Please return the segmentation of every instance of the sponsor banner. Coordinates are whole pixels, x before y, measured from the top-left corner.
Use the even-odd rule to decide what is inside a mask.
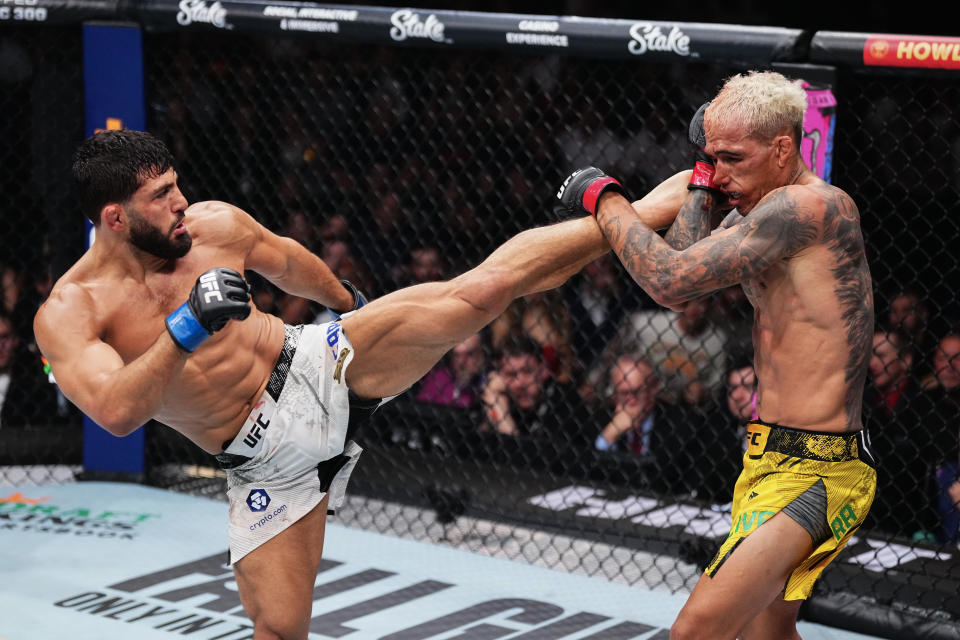
[[[141,535],[145,529],[156,526],[154,522],[162,516],[158,513],[149,509],[147,504],[131,509],[127,501],[121,503],[99,500],[84,500],[68,496],[58,498],[47,489],[41,488],[0,490],[0,531],[7,533],[20,533],[45,539],[54,538],[90,538],[132,541]]]
[[[119,18],[119,0],[0,0],[0,23],[33,24],[77,24],[83,21],[98,18]]]
[[[228,0],[147,0],[136,4],[135,13],[149,29],[160,30],[197,27],[274,33],[280,31],[309,33],[317,36],[385,44],[436,47],[473,47],[567,52],[572,54],[645,59],[653,61],[721,60],[761,63],[790,58],[801,32],[793,29],[570,17],[447,11],[410,8],[358,7],[287,2],[243,2]]]
[[[856,67],[891,67],[939,70],[960,70],[960,37],[951,37],[912,35],[878,34],[820,31],[812,38],[810,48],[810,61],[815,63]]]
[[[866,38],[863,48],[863,64],[869,66],[879,66],[960,70],[960,37],[939,37],[896,35],[871,35]]]

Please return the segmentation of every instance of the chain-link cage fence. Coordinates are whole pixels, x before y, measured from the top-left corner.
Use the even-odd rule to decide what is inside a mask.
[[[274,230],[296,238],[323,256],[336,271],[376,296],[409,284],[448,277],[469,268],[518,230],[551,222],[552,193],[569,170],[587,164],[603,166],[639,195],[692,161],[684,133],[690,115],[735,68],[510,55],[323,46],[311,41],[157,35],[147,45],[152,128],[175,148],[188,197],[234,200]],[[355,523],[400,535],[446,540],[567,569],[678,589],[690,588],[730,526],[723,514],[740,467],[744,422],[752,415],[751,309],[737,287],[673,311],[659,308],[634,285],[614,258],[598,260],[559,290],[520,300],[477,337],[460,345],[418,385],[383,409],[361,436],[368,451],[350,491],[372,499],[348,515]],[[949,214],[958,188],[954,82],[850,75],[837,82],[838,102],[834,183],[848,190],[861,208],[878,297],[878,332],[878,344],[864,406],[881,466],[881,494],[866,526],[870,536],[851,546],[852,571],[836,570],[820,589],[854,592],[854,572],[886,552],[904,579],[896,589],[931,589],[937,609],[958,613],[955,572],[943,577],[914,554],[957,542],[956,513],[948,504],[956,476],[958,430],[945,371],[937,377],[937,343],[953,328],[956,223]],[[324,321],[322,309],[261,284],[257,303],[293,323]],[[160,465],[190,453],[157,445],[150,452]],[[888,359],[881,339],[897,346],[898,358]],[[498,383],[507,402],[491,401]],[[516,525],[501,532],[493,523]]]
[[[462,273],[519,230],[549,223],[555,189],[572,169],[592,163],[619,177],[638,196],[693,162],[685,132],[690,115],[736,67],[465,51],[424,50],[206,32],[147,35],[145,42],[149,129],[172,148],[184,193],[190,201],[216,199],[236,203],[274,231],[298,240],[371,296]],[[689,589],[730,529],[729,501],[742,462],[744,423],[753,415],[752,311],[739,288],[723,290],[675,311],[660,308],[631,281],[614,256],[595,261],[560,289],[517,301],[484,331],[453,349],[421,382],[380,410],[360,435],[366,452],[351,481],[345,524],[468,548],[586,574],[677,591]],[[861,212],[876,292],[877,332],[863,408],[879,463],[879,498],[855,539],[817,586],[820,595],[868,598],[888,608],[921,606],[952,625],[960,619],[960,572],[952,561],[960,534],[957,402],[960,392],[956,246],[959,225],[951,214],[960,189],[957,83],[948,77],[840,73],[833,89],[838,99],[832,182],[851,193]],[[210,457],[165,426],[147,425],[147,480],[159,486],[217,495],[223,478]],[[256,305],[294,324],[325,322],[324,308],[282,292],[250,272]],[[4,178],[15,192],[52,197],[63,178],[48,178],[31,190],[50,157],[43,153]],[[17,208],[15,218],[38,239],[16,240],[15,250],[41,247],[54,228]],[[42,123],[30,131],[5,121],[17,144],[0,152],[21,158],[37,149]],[[37,44],[31,59],[72,61],[62,39],[57,49]],[[37,123],[43,101],[10,101]]]
[[[0,481],[48,482],[73,477],[69,467],[80,464],[79,414],[49,382],[33,337],[32,318],[58,275],[83,252],[83,227],[69,202],[69,156],[83,132],[82,51],[79,31],[74,28],[46,29],[15,29],[2,25],[0,31],[0,150],[0,271],[2,275],[2,304],[0,308],[0,466]]]

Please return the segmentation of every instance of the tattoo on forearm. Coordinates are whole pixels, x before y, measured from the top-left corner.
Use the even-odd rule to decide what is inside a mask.
[[[755,217],[746,218],[729,234],[712,236],[710,240],[682,252],[673,249],[643,223],[631,221],[626,229],[621,228],[622,218],[606,218],[601,228],[613,248],[634,280],[652,296],[671,299],[687,299],[752,278],[766,271],[772,263],[792,254],[806,246],[817,237],[817,225],[804,216],[786,192],[779,192],[764,203],[764,211]]]
[[[697,189],[692,191],[685,200],[674,222],[670,227],[664,237],[668,245],[676,250],[683,250],[710,234],[710,219],[715,197],[709,191]]]

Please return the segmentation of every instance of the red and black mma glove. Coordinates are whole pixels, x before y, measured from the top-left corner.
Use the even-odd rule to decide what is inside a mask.
[[[561,185],[556,195],[559,201],[554,208],[556,215],[562,220],[590,215],[596,216],[597,205],[602,194],[611,190],[619,193],[629,200],[630,199],[620,182],[606,174],[601,170],[595,167],[586,167],[574,171]]]
[[[221,330],[230,319],[243,320],[249,316],[251,310],[249,285],[240,273],[230,268],[215,268],[204,273],[197,280],[187,301],[166,317],[166,327],[171,337],[178,346],[188,352],[192,352],[215,332]]]
[[[713,160],[702,150],[706,143],[703,122],[705,112],[710,103],[709,101],[702,104],[689,122],[688,139],[694,147],[694,158],[695,162],[692,176],[688,184],[688,189],[700,189],[705,190],[720,197],[722,193],[713,181],[715,173],[715,166]]]

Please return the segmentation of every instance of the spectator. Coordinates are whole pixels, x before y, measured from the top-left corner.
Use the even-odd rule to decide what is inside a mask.
[[[653,368],[642,356],[626,355],[617,359],[610,372],[610,379],[613,395],[613,410],[595,441],[595,448],[602,451],[615,450],[623,448],[637,454],[645,454],[651,452],[651,438],[656,417],[657,397],[660,390],[660,385]]]
[[[576,358],[587,367],[591,367],[607,343],[613,338],[625,312],[624,291],[621,280],[621,267],[612,254],[608,254],[586,265],[582,271],[573,278],[570,284],[562,289],[571,318],[573,335],[577,336],[575,351]]]
[[[940,524],[938,535],[941,542],[948,543],[960,543],[960,460],[956,459],[945,463],[937,469],[937,507]]]
[[[717,292],[712,306],[708,313],[709,322],[714,326],[724,327],[727,337],[726,348],[727,354],[745,354],[753,352],[753,343],[752,328],[754,317],[754,311],[742,287],[738,284],[723,289]],[[744,366],[753,366],[748,361]]]
[[[397,288],[393,277],[402,262],[401,253],[402,243],[398,243],[398,238],[409,237],[412,233],[405,221],[400,197],[391,191],[383,192],[371,191],[385,194],[371,203],[372,219],[353,225],[351,231],[354,251],[365,265],[376,265],[376,271],[372,273],[373,288],[367,292],[375,298]],[[370,179],[374,182],[382,181]]]
[[[19,341],[14,330],[13,323],[4,311],[0,311],[0,429],[7,422],[8,404],[7,400],[11,384],[14,355],[19,345]]]
[[[931,339],[929,329],[929,309],[924,297],[917,289],[907,287],[897,292],[890,301],[883,326],[891,330],[897,331],[907,338],[908,345],[914,354],[913,369],[918,378],[925,378],[930,372],[929,352],[931,345]]]
[[[482,381],[486,368],[486,361],[481,333],[477,333],[463,341],[451,350],[447,356],[424,377],[416,398],[420,402],[462,408],[471,408],[479,401]]]
[[[571,394],[569,385],[565,385],[552,378],[539,344],[527,335],[516,335],[509,338],[500,350],[500,355],[496,370],[491,373],[483,390],[481,398],[486,417],[480,428],[511,436],[532,436],[551,441],[556,448],[580,447],[583,443],[579,425],[579,408],[572,403],[576,394]]]
[[[318,235],[316,227],[309,216],[302,210],[296,209],[289,212],[279,235],[288,237],[297,241],[311,251],[317,251]]]
[[[729,500],[729,487],[735,482],[742,469],[742,458],[746,448],[746,423],[757,418],[756,405],[757,380],[752,361],[742,358],[734,358],[732,366],[726,371],[722,405],[707,417],[705,429],[691,442],[698,443],[687,448],[701,473],[695,475],[700,483],[697,493],[699,497],[719,502]]]
[[[890,533],[906,536],[922,535],[933,530],[935,522],[931,488],[934,459],[938,458],[932,448],[933,436],[937,428],[934,422],[923,418],[929,405],[920,394],[919,384],[912,375],[913,355],[909,337],[898,330],[882,329],[874,333],[872,355],[869,365],[869,379],[864,392],[863,417],[878,463],[877,493],[869,516],[878,527]]]
[[[897,417],[904,409],[910,406],[910,399],[918,392],[918,385],[912,374],[914,359],[909,337],[897,330],[879,330],[874,334],[872,355],[869,365],[869,382],[864,393],[864,420],[867,425],[873,423],[881,427]]]
[[[372,291],[372,279],[369,268],[358,257],[350,244],[344,240],[332,239],[323,243],[320,253],[322,259],[339,278],[348,280],[362,291]]]
[[[634,312],[624,319],[614,339],[607,345],[600,362],[610,362],[616,358],[616,354],[640,351],[653,366],[663,386],[661,400],[672,403],[684,401],[699,404],[704,395],[717,391],[721,387],[725,365],[728,336],[726,331],[713,324],[708,313],[711,297],[706,296],[685,302],[680,311],[659,308]],[[594,367],[586,383],[595,389],[603,374]]]
[[[935,432],[934,454],[939,456],[935,480],[939,524],[938,537],[944,542],[960,542],[960,455],[960,436],[957,418],[960,413],[960,333],[953,332],[944,336],[939,342],[933,356],[936,386],[927,392],[932,411],[932,421],[936,426]]]
[[[746,432],[742,428],[749,420],[757,419],[756,404],[757,379],[753,365],[748,362],[742,362],[729,369],[726,378],[725,405],[730,417],[741,427],[741,431]]]
[[[0,264],[0,292],[2,295],[0,310],[12,313],[20,297],[20,293],[24,286],[25,275],[23,271],[18,269],[11,265],[4,265]]]
[[[69,413],[70,406],[65,402],[58,404],[58,391],[55,385],[50,384],[46,375],[39,354],[31,350],[32,344],[25,344],[16,333],[13,318],[0,309],[0,429],[25,426],[46,426],[63,422]]]
[[[940,340],[934,354],[933,360],[936,383],[935,388],[952,397],[960,392],[960,333],[949,333]]]
[[[559,289],[533,294],[516,300],[491,324],[491,342],[495,351],[501,350],[507,341],[518,336],[527,336],[540,345],[543,357],[550,375],[561,384],[566,385],[571,383],[574,376],[573,335],[571,315]]]
[[[324,245],[336,241],[344,241],[348,239],[349,235],[349,225],[346,216],[340,213],[335,213],[328,216],[319,227],[317,234],[319,239]]]
[[[394,278],[401,286],[411,286],[415,284],[445,280],[447,276],[446,269],[446,264],[441,251],[437,246],[429,245],[422,245],[412,249],[409,254],[409,259],[406,266],[398,271]]]

